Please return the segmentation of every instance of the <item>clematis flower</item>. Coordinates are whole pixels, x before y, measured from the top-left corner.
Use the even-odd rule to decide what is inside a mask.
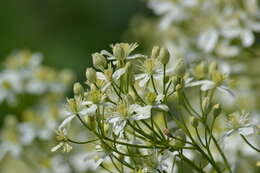
[[[239,112],[235,112],[231,114],[228,115],[227,123],[227,127],[229,130],[225,135],[225,136],[229,136],[234,133],[237,132],[242,135],[246,135],[246,136],[254,133],[255,129],[255,127],[250,121],[249,117],[249,113],[243,110],[244,111]]]

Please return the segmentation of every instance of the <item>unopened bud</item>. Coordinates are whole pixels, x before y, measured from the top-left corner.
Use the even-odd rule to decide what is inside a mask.
[[[193,116],[190,117],[190,122],[193,127],[196,128],[197,128],[199,123],[199,119],[197,117]]]
[[[169,62],[170,55],[168,50],[164,48],[161,48],[159,54],[158,58],[161,63],[165,65]]]
[[[154,46],[152,50],[151,57],[152,58],[157,58],[159,56],[160,48],[158,46]]]
[[[91,83],[95,83],[97,79],[96,71],[92,68],[87,68],[86,72],[86,76],[87,80]]]
[[[185,75],[185,64],[183,58],[179,58],[176,64],[174,71],[177,76],[181,77]]]
[[[210,102],[209,97],[205,97],[202,102],[202,107],[204,111],[207,111],[208,107]]]
[[[217,104],[213,106],[213,115],[215,118],[219,116],[222,110],[220,104]]]
[[[75,83],[73,87],[73,91],[76,96],[83,96],[84,92],[84,89],[82,85],[78,82],[76,83]]]
[[[116,59],[121,60],[125,58],[125,53],[123,47],[122,48],[121,44],[116,44],[113,48],[113,53]]]
[[[103,70],[107,67],[107,63],[106,59],[102,54],[98,53],[93,53],[95,54],[92,54],[93,65],[96,69]]]

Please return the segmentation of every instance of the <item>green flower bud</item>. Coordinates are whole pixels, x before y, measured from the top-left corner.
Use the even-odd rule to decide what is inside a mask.
[[[185,75],[185,64],[183,58],[179,58],[176,64],[174,71],[177,76],[182,77]]]
[[[202,107],[203,111],[206,111],[208,109],[210,102],[209,97],[205,97],[202,102]]]
[[[82,85],[78,82],[76,82],[73,87],[73,91],[76,96],[83,96],[84,92],[84,89]]]
[[[190,122],[193,127],[196,128],[197,128],[199,123],[199,119],[197,117],[193,116],[190,117]]]
[[[113,46],[113,55],[114,55],[116,59],[121,60],[123,60],[125,57],[125,53],[123,47],[122,48],[121,44],[115,44],[117,45]]]
[[[102,54],[98,53],[94,53],[93,55],[92,53],[92,57],[93,65],[96,69],[103,70],[107,67],[107,63],[106,59]]]
[[[152,58],[157,58],[159,56],[160,48],[158,46],[154,46],[152,50],[151,57]]]
[[[213,106],[213,115],[215,118],[219,116],[222,110],[220,104],[217,104]]]
[[[96,71],[92,68],[87,68],[86,71],[86,76],[87,80],[91,83],[95,83],[97,79]]]
[[[158,58],[161,63],[165,65],[169,62],[170,55],[168,50],[164,48],[161,48],[159,54]]]

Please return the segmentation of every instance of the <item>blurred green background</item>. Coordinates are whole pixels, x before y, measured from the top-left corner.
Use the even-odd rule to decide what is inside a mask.
[[[69,68],[77,72],[77,77],[82,78],[86,67],[91,63],[91,54],[96,51],[106,48],[107,49],[109,45],[120,41],[124,32],[128,27],[130,19],[136,14],[148,11],[142,1],[138,0],[56,0],[2,0],[0,4],[0,61],[4,60],[6,56],[16,49],[29,49],[34,52],[42,52],[45,58],[44,63],[50,66],[58,68]]]

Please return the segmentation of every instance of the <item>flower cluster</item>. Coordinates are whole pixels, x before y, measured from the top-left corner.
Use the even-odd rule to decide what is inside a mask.
[[[3,68],[0,72],[0,108],[1,112],[0,135],[0,166],[1,172],[17,172],[19,168],[19,172],[37,172],[41,173],[48,172],[60,172],[69,173],[74,171],[77,166],[77,172],[86,171],[87,169],[85,165],[77,163],[73,158],[86,149],[80,148],[69,156],[71,157],[70,165],[65,164],[65,158],[61,155],[50,155],[49,149],[53,142],[54,135],[53,130],[57,126],[57,122],[63,118],[63,104],[65,95],[74,78],[74,74],[69,70],[64,70],[58,71],[42,64],[43,59],[41,54],[28,51],[19,51],[10,55],[3,64]]]
[[[224,130],[217,130],[215,125],[225,116],[221,105],[215,97],[217,90],[233,96],[233,94],[229,87],[228,75],[220,70],[216,62],[212,62],[207,69],[201,64],[194,64],[195,68],[187,65],[183,58],[173,59],[173,53],[162,47],[153,47],[150,55],[134,54],[137,44],[118,43],[112,46],[112,53],[104,50],[93,54],[93,68],[86,68],[86,89],[78,82],[73,86],[74,97],[67,100],[67,117],[58,128],[57,139],[59,143],[51,151],[55,151],[61,148],[66,152],[70,151],[75,144],[92,144],[96,145],[84,160],[94,160],[96,168],[102,168],[109,172],[145,172],[149,173],[160,172],[189,172],[193,170],[200,172],[234,172],[233,160],[228,160],[221,145],[218,141],[226,137],[227,131],[232,129],[236,131],[248,126],[257,126],[243,120],[235,122],[241,114],[235,113],[230,115],[228,127]],[[79,124],[93,135],[87,140],[76,140],[71,130],[74,124]],[[252,149],[259,150],[247,140],[245,133],[240,135]],[[191,98],[190,92],[195,90],[198,97]]]

